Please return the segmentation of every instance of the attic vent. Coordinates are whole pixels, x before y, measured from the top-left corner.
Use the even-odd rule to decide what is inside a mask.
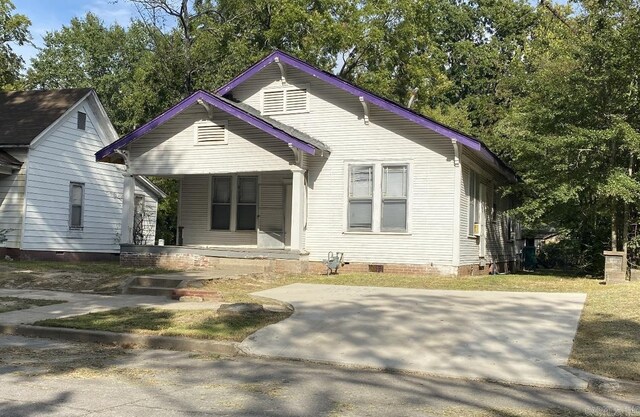
[[[226,122],[221,122],[201,121],[195,123],[194,135],[196,144],[227,144],[227,131]]]
[[[306,88],[284,88],[286,89],[267,90],[263,91],[262,102],[262,115],[294,113],[308,112],[308,93]]]

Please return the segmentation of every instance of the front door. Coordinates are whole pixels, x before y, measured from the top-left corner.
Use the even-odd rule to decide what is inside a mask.
[[[257,242],[259,248],[276,249],[283,249],[285,246],[285,212],[284,208],[285,192],[284,185],[280,184],[260,184],[258,230]]]

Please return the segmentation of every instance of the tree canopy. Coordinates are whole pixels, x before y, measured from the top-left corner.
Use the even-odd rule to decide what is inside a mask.
[[[11,88],[15,82],[19,80],[19,76],[24,64],[22,57],[15,53],[11,44],[23,45],[31,40],[29,32],[30,21],[25,15],[12,13],[16,8],[10,0],[0,0],[0,88]]]

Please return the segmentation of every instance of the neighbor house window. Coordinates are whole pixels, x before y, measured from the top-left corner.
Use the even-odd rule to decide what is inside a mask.
[[[382,212],[381,231],[407,231],[407,197],[408,165],[390,165],[382,167]]]
[[[468,208],[468,236],[474,236],[475,234],[474,225],[480,222],[480,188],[479,177],[474,170],[469,170],[468,191],[468,197],[469,201]]]
[[[348,216],[348,230],[357,230],[372,231],[373,198],[374,176],[374,165],[356,165],[349,167]]]
[[[84,184],[78,183],[70,183],[69,212],[69,225],[70,229],[83,229],[83,219],[84,197]]]
[[[81,130],[85,130],[86,128],[86,113],[82,112],[78,112],[77,115],[77,128]]]
[[[308,112],[309,107],[308,92],[306,88],[288,87],[283,88],[263,90],[262,95],[262,114],[265,115]]]
[[[217,176],[212,178],[211,221],[211,229],[216,230],[229,230],[231,221],[231,176]]]
[[[237,199],[237,205],[236,230],[256,230],[257,200],[257,193],[258,183],[256,177],[238,177],[238,184],[237,188],[238,192]]]

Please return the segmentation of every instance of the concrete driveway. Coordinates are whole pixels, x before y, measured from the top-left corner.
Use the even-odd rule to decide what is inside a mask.
[[[303,284],[295,284],[259,292],[254,294],[291,303],[296,312],[288,319],[260,330],[242,343],[241,348],[247,353],[268,357],[291,358],[381,369],[393,369],[434,375],[573,389],[586,389],[587,382],[560,368],[568,359],[586,295],[570,293],[530,293],[471,291],[448,291]]]

